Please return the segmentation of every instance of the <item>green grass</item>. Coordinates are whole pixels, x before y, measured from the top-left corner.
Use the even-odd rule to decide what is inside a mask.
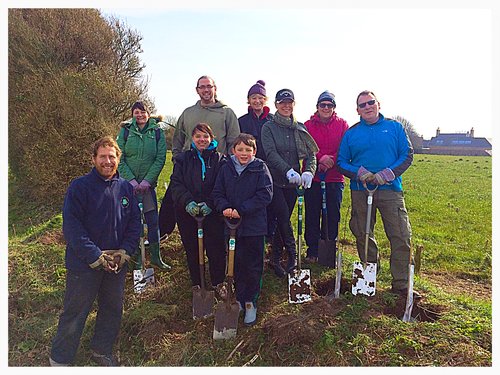
[[[415,155],[414,163],[404,175],[405,197],[413,232],[413,244],[423,246],[421,271],[415,278],[415,288],[424,294],[424,298],[415,308],[421,315],[416,323],[403,323],[398,315],[404,302],[389,292],[391,278],[388,266],[389,246],[379,217],[375,231],[382,257],[382,269],[377,278],[377,293],[375,297],[353,296],[348,290],[353,262],[357,260],[354,239],[345,224],[351,199],[347,183],[342,210],[341,235],[344,260],[341,298],[330,302],[322,297],[332,290],[335,272],[316,265],[309,265],[313,282],[313,302],[301,305],[288,305],[286,281],[277,279],[269,269],[265,268],[257,325],[250,328],[240,324],[236,338],[221,342],[212,341],[213,317],[198,322],[192,319],[190,282],[183,250],[176,230],[162,249],[163,257],[174,269],[167,273],[156,270],[157,287],[141,295],[132,293],[131,273],[128,277],[121,333],[116,348],[123,365],[130,366],[291,366],[492,366],[491,240],[492,230],[491,214],[492,159],[485,157],[466,157]],[[9,366],[46,366],[51,344],[62,305],[65,284],[64,243],[60,236],[61,214],[48,214],[41,205],[28,205],[15,195],[15,181],[9,181],[9,331]],[[91,366],[89,347],[95,316],[95,311],[89,317],[76,361],[78,366]],[[165,191],[164,184],[171,172],[170,155],[157,187],[160,201]],[[292,224],[298,225],[294,214]]]

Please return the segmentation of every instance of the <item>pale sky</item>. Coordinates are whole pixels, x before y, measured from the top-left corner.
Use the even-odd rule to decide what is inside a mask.
[[[247,112],[246,96],[250,86],[260,79],[265,81],[271,111],[275,113],[274,96],[278,90],[285,87],[293,90],[296,98],[295,116],[304,123],[314,113],[316,101],[321,92],[328,89],[336,95],[337,113],[352,125],[359,119],[355,109],[355,100],[358,93],[365,89],[373,90],[381,102],[381,112],[386,116],[400,115],[409,120],[426,139],[434,136],[438,125],[442,133],[465,132],[474,127],[476,136],[492,137],[492,9],[466,9],[448,8],[392,9],[376,7],[371,8],[341,9],[332,6],[328,8],[276,9],[269,8],[177,9],[150,7],[141,9],[99,8],[105,15],[114,15],[143,35],[141,60],[147,65],[144,73],[150,83],[150,95],[154,100],[158,114],[178,116],[198,99],[195,89],[197,78],[205,74],[213,77],[218,88],[218,98],[230,106],[239,118]]]

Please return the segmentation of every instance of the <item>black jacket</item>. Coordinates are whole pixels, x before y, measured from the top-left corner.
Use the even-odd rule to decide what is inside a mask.
[[[233,161],[229,160],[222,168],[217,178],[212,194],[217,211],[221,212],[228,208],[233,208],[237,210],[242,217],[242,221],[238,229],[238,236],[252,236],[265,235],[267,232],[267,223],[266,208],[272,200],[273,191],[273,187],[271,175],[265,163],[261,159],[255,158],[243,171],[240,176],[236,171]]]
[[[174,168],[171,177],[170,184],[174,205],[178,208],[184,209],[187,204],[192,201],[198,202],[206,202],[211,209],[215,211],[215,207],[211,195],[219,169],[226,163],[226,157],[215,150],[203,150],[202,155],[205,162],[206,170],[205,178],[202,182],[202,165],[197,153],[196,149],[191,149],[178,154],[175,158]]]
[[[264,106],[264,111],[258,119],[255,114],[249,106],[248,113],[242,116],[238,119],[240,130],[243,133],[251,134],[255,137],[257,145],[256,157],[265,161],[266,159],[266,155],[263,148],[261,138],[261,132],[263,124],[269,120],[272,120],[273,115],[269,113],[269,108]]]

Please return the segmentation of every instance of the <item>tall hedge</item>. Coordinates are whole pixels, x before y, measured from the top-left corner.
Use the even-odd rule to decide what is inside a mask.
[[[131,104],[138,99],[149,101],[147,95],[147,84],[141,74],[144,67],[139,59],[141,36],[135,31],[129,29],[116,19],[106,19],[95,9],[9,9],[8,20],[9,52],[8,56],[9,82],[9,118],[8,125],[9,169],[19,183],[19,194],[49,208],[60,209],[67,186],[72,179],[87,172],[91,165],[91,144],[98,138],[104,135],[116,136],[120,121],[129,116]]]

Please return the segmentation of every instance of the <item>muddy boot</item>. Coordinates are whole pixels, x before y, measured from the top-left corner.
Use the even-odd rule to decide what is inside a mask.
[[[131,256],[130,264],[131,262],[130,267],[133,270],[141,270],[142,268],[142,262],[140,250],[139,249],[139,253],[132,257]]]
[[[273,246],[272,250],[271,259],[269,263],[270,267],[275,271],[276,276],[280,278],[285,277],[286,273],[286,272],[283,268],[280,263],[281,255],[281,248],[276,248],[278,247]]]
[[[160,253],[160,247],[158,242],[154,243],[150,243],[148,250],[149,251],[151,256],[150,259],[151,263],[156,266],[163,270],[171,270],[171,266],[170,266],[162,261]]]
[[[288,257],[286,269],[286,270],[288,273],[292,272],[297,266],[296,251],[295,249],[287,249]]]

